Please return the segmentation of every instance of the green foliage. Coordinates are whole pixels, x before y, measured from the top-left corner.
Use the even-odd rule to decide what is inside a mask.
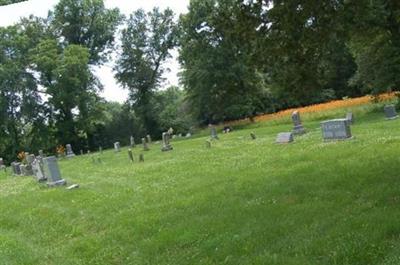
[[[177,26],[174,20],[174,14],[169,8],[161,12],[156,8],[151,12],[146,13],[141,9],[137,10],[127,19],[125,27],[122,31],[121,41],[122,45],[122,51],[118,58],[115,68],[115,76],[118,82],[125,88],[129,89],[130,102],[141,121],[147,133],[154,135],[160,133],[156,121],[156,114],[151,104],[155,92],[161,84],[164,71],[163,62],[170,57],[170,50],[176,46],[177,34]]]
[[[61,40],[62,45],[66,46],[72,44],[84,46],[89,50],[91,64],[99,64],[103,63],[107,60],[107,56],[114,44],[114,35],[118,25],[121,21],[121,17],[118,9],[106,9],[102,0],[61,0],[56,6],[54,11],[49,18],[56,36]]]
[[[26,0],[0,0],[0,6],[8,5],[18,3],[28,1]]]

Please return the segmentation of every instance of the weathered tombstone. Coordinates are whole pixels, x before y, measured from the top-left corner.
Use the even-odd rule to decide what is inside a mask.
[[[74,157],[75,155],[72,149],[72,148],[71,144],[67,144],[66,147],[66,156],[67,158]]]
[[[30,154],[26,156],[26,161],[28,165],[32,165],[33,161],[34,163],[35,157],[33,154]]]
[[[130,146],[131,148],[135,147],[135,141],[133,136],[130,136]]]
[[[40,157],[44,158],[42,157],[44,157],[44,153],[43,150],[39,150],[39,152],[38,152]]]
[[[28,173],[27,165],[21,164],[20,167],[21,175],[24,176],[29,176],[29,171]]]
[[[163,134],[162,132],[162,145],[163,145],[161,150],[164,152],[164,151],[168,151],[173,150],[172,146],[170,144],[170,136],[168,132],[164,132]]]
[[[300,114],[298,111],[294,111],[291,116],[292,120],[294,126],[292,131],[293,133],[298,135],[300,134],[304,134],[305,132],[305,130],[303,126],[301,121]]]
[[[210,127],[211,135],[211,139],[215,139],[218,140],[219,138],[217,134],[217,131],[215,126],[211,125],[209,125]]]
[[[20,169],[21,163],[17,162],[12,162],[11,164],[14,176],[15,175],[21,175],[21,167]]]
[[[291,132],[283,132],[278,134],[276,139],[276,143],[282,144],[289,143],[293,142],[294,138],[293,137],[293,133]]]
[[[350,123],[348,124],[353,124],[354,120],[354,117],[352,112],[348,112],[346,115],[346,120]]]
[[[101,155],[103,151],[103,150],[101,146],[99,146],[99,151]]]
[[[186,138],[190,138],[192,136],[190,132],[186,134]]]
[[[50,187],[58,186],[62,185],[66,185],[66,180],[62,179],[60,171],[58,165],[56,157],[52,156],[44,158],[44,169],[45,175],[47,178],[47,185]]]
[[[341,140],[348,139],[352,138],[352,136],[349,122],[345,119],[333,119],[335,120],[330,120],[322,122],[321,124],[323,136],[324,141],[325,140]]]
[[[387,120],[390,120],[398,118],[398,114],[397,113],[394,105],[392,104],[390,105],[388,105],[384,106],[384,110],[386,117]]]
[[[114,145],[114,151],[116,152],[120,152],[120,143],[119,142],[115,142]]]
[[[152,140],[150,135],[148,134],[146,137],[147,143],[150,144],[152,143]]]
[[[256,139],[256,136],[254,132],[251,132],[250,135],[253,141],[254,140]]]
[[[139,162],[144,162],[144,155],[143,154],[139,154]]]
[[[206,140],[205,144],[206,148],[211,148],[211,141],[210,140]]]
[[[149,151],[149,147],[148,146],[145,138],[142,138],[143,150],[144,151]]]
[[[182,133],[179,133],[178,136],[180,138],[182,138]]]
[[[33,163],[32,165],[32,169],[35,177],[38,182],[42,182],[46,180],[47,180],[46,176],[45,176],[43,168],[43,164],[41,160],[42,159],[36,158]]]
[[[129,159],[132,161],[130,162],[134,162],[133,154],[131,149],[128,149],[128,153]]]

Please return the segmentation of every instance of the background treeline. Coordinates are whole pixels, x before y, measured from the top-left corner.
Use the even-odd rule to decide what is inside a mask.
[[[29,17],[12,26],[0,28],[0,154],[8,160],[13,159],[19,150],[35,152],[40,149],[54,152],[56,145],[71,143],[76,151],[109,147],[116,140],[126,145],[131,134],[138,140],[148,133],[157,139],[165,129],[173,127],[176,133],[187,133],[195,126],[252,116],[258,113],[272,112],[289,107],[301,106],[339,98],[395,90],[400,82],[400,2],[393,0],[242,0],[190,0],[189,12],[178,19],[171,10],[134,11],[130,16],[121,16],[119,9],[106,9],[102,0],[61,0],[46,18]],[[113,64],[117,82],[129,91],[129,99],[123,104],[108,102],[99,96],[103,88],[94,71],[106,63]],[[182,70],[180,74],[182,88],[174,87],[163,89],[164,64],[173,49],[178,50]]]

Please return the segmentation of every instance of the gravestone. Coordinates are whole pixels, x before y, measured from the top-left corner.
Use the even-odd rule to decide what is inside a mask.
[[[133,154],[131,149],[128,149],[128,153],[129,159],[132,161],[130,162],[134,162]]]
[[[21,175],[21,168],[20,170],[21,163],[17,162],[12,162],[11,165],[13,172],[13,174],[18,176]]]
[[[348,112],[346,115],[346,120],[350,123],[348,124],[353,124],[354,120],[354,117],[352,112]]]
[[[282,144],[289,143],[293,142],[294,138],[293,137],[293,133],[291,132],[283,132],[278,134],[276,139],[276,143]]]
[[[173,150],[172,146],[170,144],[170,136],[168,132],[164,132],[163,134],[162,132],[162,145],[163,145],[161,150],[164,152],[166,151],[170,151]]]
[[[43,150],[39,150],[39,152],[38,152],[40,157],[44,158],[45,157],[44,154]]]
[[[206,140],[205,144],[206,148],[209,148],[207,149],[211,148],[211,141],[210,140]]]
[[[300,114],[298,111],[294,111],[291,116],[292,120],[294,126],[292,132],[296,135],[304,134],[306,132],[303,126],[301,121]]]
[[[99,146],[99,151],[101,155],[103,151],[103,150],[101,146]]]
[[[217,131],[215,126],[211,125],[208,126],[210,126],[211,138],[211,139],[215,139],[218,140],[219,138],[217,134]]]
[[[152,140],[150,135],[148,134],[146,137],[147,143],[150,144],[152,143]]]
[[[114,145],[114,151],[116,152],[120,152],[120,142],[115,142]]]
[[[144,162],[144,155],[143,154],[139,154],[139,162]]]
[[[335,120],[330,120],[322,122],[321,124],[323,136],[324,141],[325,140],[341,140],[348,139],[352,138],[351,130],[350,129],[350,125],[347,119],[333,119]]]
[[[80,155],[84,155],[84,152],[81,148],[80,153]]]
[[[21,164],[20,167],[21,175],[24,176],[30,176],[29,172],[27,168],[27,165]]]
[[[72,149],[72,148],[71,144],[67,144],[66,147],[66,156],[67,158],[74,157],[75,155]]]
[[[397,113],[394,105],[392,104],[390,105],[388,105],[384,106],[384,110],[385,114],[387,120],[390,120],[398,118],[398,114]]]
[[[143,151],[149,151],[150,150],[148,146],[145,138],[140,139],[142,140],[143,147]]]
[[[47,180],[46,176],[45,176],[43,167],[43,163],[40,158],[36,158],[32,164],[32,169],[35,177],[38,182],[42,182]]]
[[[254,140],[256,139],[256,136],[254,132],[251,132],[250,135],[253,141]]]
[[[30,154],[26,156],[26,161],[28,165],[30,165],[34,162],[35,158],[36,157],[32,154]]]
[[[133,136],[130,136],[130,146],[131,148],[135,147],[135,141]]]
[[[186,138],[190,138],[192,136],[190,132],[186,134]]]
[[[44,169],[45,175],[47,178],[47,186],[50,187],[58,186],[67,184],[65,180],[63,179],[62,179],[60,171],[58,165],[56,157],[52,156],[44,158]]]

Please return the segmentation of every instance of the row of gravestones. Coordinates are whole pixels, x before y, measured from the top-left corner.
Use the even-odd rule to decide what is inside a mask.
[[[345,118],[335,119],[325,121],[321,122],[322,133],[324,141],[335,140],[340,140],[351,139],[352,137],[350,125],[354,123],[354,118],[353,113],[349,112]],[[278,134],[276,138],[276,143],[290,143],[294,141],[294,135],[301,135],[307,132],[301,122],[300,114],[298,111],[294,111],[291,116],[293,124],[293,128],[291,132],[283,132]],[[387,120],[391,120],[399,117],[397,113],[394,105],[386,105],[384,108],[384,112]],[[211,134],[211,140],[218,140],[219,138],[217,134],[216,127],[212,125],[209,125]],[[207,139],[206,143],[206,147],[209,148],[211,147],[211,141]],[[253,140],[256,140],[256,135],[252,132],[250,135]]]
[[[50,187],[58,186],[62,185],[66,185],[66,180],[62,179],[57,160],[58,159],[54,156],[45,157],[42,151],[40,151],[40,155],[36,156],[32,154],[25,153],[25,159],[24,163],[16,162],[11,162],[11,168],[13,175],[18,176],[32,176],[39,182],[43,182],[47,181],[47,185]],[[2,167],[6,168],[5,167],[2,161]]]
[[[321,122],[322,133],[324,141],[335,140],[340,140],[351,139],[352,135],[350,126],[354,123],[354,118],[353,113],[348,112],[345,118],[334,119]],[[300,115],[298,111],[292,112],[292,119],[294,126],[292,132],[279,133],[276,139],[276,143],[289,143],[294,141],[294,135],[300,135],[306,132],[301,122]],[[387,120],[390,120],[398,118],[398,116],[394,105],[386,105],[384,108],[384,112]]]

